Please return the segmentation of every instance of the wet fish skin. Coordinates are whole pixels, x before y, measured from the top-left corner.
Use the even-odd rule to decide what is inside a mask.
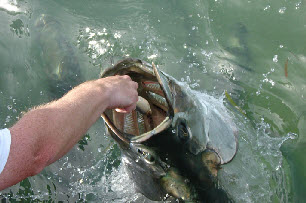
[[[212,150],[208,150],[196,155],[192,154],[186,146],[185,143],[189,140],[182,139],[174,133],[173,133],[171,128],[161,134],[150,139],[145,144],[155,150],[155,154],[159,155],[161,160],[169,160],[166,164],[172,167],[165,169],[167,175],[162,177],[161,182],[167,192],[177,198],[190,201],[201,202],[203,201],[208,202],[223,200],[226,202],[232,201],[223,190],[216,187],[217,177],[213,173],[217,171],[210,171],[211,167],[217,170],[220,165],[220,160],[216,160],[217,155]],[[164,180],[171,181],[174,186],[165,185]],[[168,174],[173,171],[180,176],[178,177]],[[182,182],[182,177],[184,180],[185,185]],[[188,195],[190,199],[185,199]],[[176,193],[177,191],[181,191],[181,193]],[[216,162],[209,162],[213,160]],[[170,193],[172,190],[173,194]],[[206,164],[210,163],[210,165]]]
[[[235,155],[237,148],[235,133],[231,127],[226,124],[222,117],[218,113],[214,111],[209,115],[213,117],[207,120],[203,114],[207,110],[194,95],[187,91],[184,86],[169,76],[161,72],[154,66],[140,60],[126,59],[111,68],[106,70],[101,76],[105,77],[118,74],[128,74],[134,81],[138,82],[139,86],[138,90],[141,95],[147,99],[154,111],[156,117],[152,116],[151,119],[160,120],[153,124],[154,129],[139,135],[135,129],[135,135],[130,135],[124,132],[125,126],[121,127],[124,131],[120,132],[112,122],[111,118],[115,119],[120,116],[111,112],[106,112],[102,115],[110,131],[111,136],[117,141],[122,150],[122,155],[124,162],[128,169],[130,177],[134,180],[139,191],[151,200],[161,200],[168,194],[180,200],[194,201],[197,202],[206,201],[210,202],[215,201],[221,201],[230,202],[230,199],[224,191],[216,187],[216,177],[221,164],[229,162]],[[158,82],[164,94],[158,94],[158,86],[148,88],[144,81],[149,81],[154,83]],[[166,114],[159,114],[154,108],[158,108]],[[155,93],[154,98],[150,98],[150,94]],[[139,121],[134,118],[131,123]],[[128,124],[127,129],[133,124]]]
[[[162,200],[165,196],[165,191],[159,181],[162,177],[166,175],[164,168],[166,164],[162,162],[153,150],[141,144],[132,144],[129,149],[122,149],[122,159],[124,164],[127,169],[129,175],[135,183],[137,190],[148,198],[154,201],[158,201]]]

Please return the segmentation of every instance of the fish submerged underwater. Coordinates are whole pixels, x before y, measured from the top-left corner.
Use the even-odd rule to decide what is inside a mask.
[[[107,110],[102,115],[108,129],[108,132],[121,148],[122,154],[122,161],[126,167],[129,175],[134,182],[138,191],[151,200],[157,201],[164,200],[179,200],[195,202],[227,202],[232,201],[225,191],[217,187],[217,175],[222,165],[231,161],[237,152],[238,146],[236,137],[237,129],[233,123],[223,118],[222,112],[211,111],[209,118],[202,114],[208,111],[207,107],[202,104],[193,93],[170,77],[156,68],[154,64],[151,65],[143,61],[135,59],[125,59],[102,73],[102,77],[127,74],[138,83],[139,100],[136,109],[128,114],[119,113],[114,110]]]
[[[37,32],[36,41],[39,46],[38,50],[40,50],[40,60],[44,69],[44,75],[47,75],[47,84],[49,84],[49,88],[51,93],[55,95],[54,97],[58,98],[62,96],[71,89],[82,82],[82,78],[79,61],[75,53],[75,51],[71,43],[67,37],[63,33],[63,27],[60,22],[53,17],[48,15],[43,14],[35,21],[35,27]]]

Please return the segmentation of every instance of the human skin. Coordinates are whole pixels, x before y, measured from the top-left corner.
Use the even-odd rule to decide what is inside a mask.
[[[138,85],[136,82],[132,81],[130,77],[126,76],[114,76],[86,82],[74,88],[61,98],[57,100],[41,106],[36,107],[25,114],[15,125],[10,128],[11,136],[11,142],[10,153],[5,167],[0,176],[0,191],[15,184],[28,177],[36,175],[44,168],[59,159],[69,151],[82,137],[106,109],[115,109],[119,112],[125,113],[130,112],[136,108],[136,103],[138,99],[138,95],[137,91]]]

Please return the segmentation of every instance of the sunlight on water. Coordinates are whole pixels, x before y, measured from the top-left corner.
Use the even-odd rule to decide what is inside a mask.
[[[97,66],[102,64],[108,61],[108,65],[114,64],[118,58],[121,59],[125,57],[138,57],[142,55],[144,57],[141,59],[151,60],[156,58],[160,55],[158,49],[154,48],[154,43],[155,37],[146,36],[145,40],[140,42],[134,37],[132,37],[132,42],[126,43],[125,39],[122,39],[126,33],[122,34],[121,31],[117,31],[104,28],[98,30],[88,28],[81,29],[79,34],[77,43],[80,49],[84,51],[91,59],[92,63]],[[133,44],[137,44],[137,46],[133,46]]]
[[[0,0],[0,8],[4,9],[11,12],[19,12],[20,10],[20,8],[18,8],[17,1],[15,0]]]

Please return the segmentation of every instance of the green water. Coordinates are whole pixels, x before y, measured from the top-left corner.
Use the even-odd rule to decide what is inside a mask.
[[[139,58],[159,65],[160,69],[199,92],[198,96],[202,99],[206,98],[203,94],[213,96],[228,108],[240,132],[238,154],[230,164],[224,166],[220,173],[220,184],[236,202],[304,202],[306,198],[306,81],[306,5],[304,1],[271,1],[171,0],[167,1],[161,0],[150,1],[140,0],[71,0],[27,1],[19,0],[10,2],[17,5],[18,11],[9,11],[3,8],[7,1],[1,0],[0,8],[0,128],[10,127],[17,121],[21,113],[32,107],[49,101],[61,95],[67,89],[53,84],[49,71],[66,51],[60,50],[56,56],[48,53],[58,52],[52,40],[62,40],[70,46],[68,55],[73,55],[80,67],[78,81],[71,81],[72,86],[81,81],[98,78],[100,71],[120,59],[127,57]],[[48,200],[53,201],[141,202],[150,201],[131,190],[129,180],[120,164],[120,154],[118,148],[105,134],[101,119],[89,131],[84,140],[63,158],[47,168],[41,173],[1,192],[0,198],[14,202],[23,200],[32,201]],[[43,14],[50,16],[58,22],[58,26],[42,32],[35,26],[35,22]],[[223,94],[227,91],[235,103],[244,112],[245,116],[236,110]],[[287,72],[284,67],[288,60]],[[43,44],[40,38],[47,39]]]

